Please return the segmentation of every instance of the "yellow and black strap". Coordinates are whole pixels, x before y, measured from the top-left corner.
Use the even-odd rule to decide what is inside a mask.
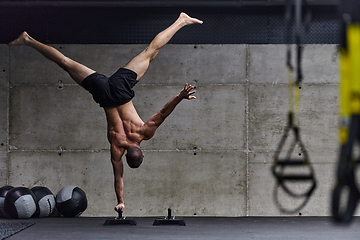
[[[300,92],[302,80],[301,56],[302,52],[302,47],[300,41],[301,1],[296,1],[296,33],[297,67],[296,82],[293,81],[294,72],[294,68],[291,63],[291,47],[288,43],[287,50],[287,55],[286,64],[288,71],[288,90],[289,102],[288,123],[281,139],[275,152],[273,164],[272,168],[272,172],[276,179],[276,183],[274,195],[277,204],[281,211],[289,213],[293,213],[298,211],[305,206],[316,187],[316,181],[314,171],[310,161],[308,153],[306,148],[301,140],[299,123],[300,101]],[[294,198],[303,198],[304,200],[300,205],[292,209],[287,209],[281,205],[281,201],[278,198],[278,188],[282,188],[288,195]],[[306,188],[306,192],[299,193],[290,188],[287,183],[291,182],[306,182],[310,183],[310,187]],[[286,173],[285,169],[289,167],[293,169],[297,167],[303,168],[305,165],[309,170],[305,173]],[[292,1],[288,1],[286,13],[286,20],[288,24],[288,34],[290,34],[290,30],[291,4]],[[291,143],[289,149],[285,150],[283,149],[290,133],[293,133],[294,139]],[[292,158],[296,145],[299,146],[301,158]],[[282,158],[280,154],[285,151],[286,152],[286,156]]]
[[[332,194],[332,214],[335,221],[341,223],[349,223],[352,219],[354,213],[360,198],[360,193],[356,183],[355,172],[357,166],[360,161],[358,156],[354,156],[354,150],[355,144],[360,144],[360,21],[350,14],[343,13],[344,18],[343,31],[344,38],[339,50],[340,52],[340,118],[339,131],[340,153],[336,174],[337,178],[337,182]],[[346,200],[344,205],[342,200]],[[351,21],[351,18],[356,21]]]

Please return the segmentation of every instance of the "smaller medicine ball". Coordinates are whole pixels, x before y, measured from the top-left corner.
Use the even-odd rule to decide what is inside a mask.
[[[12,188],[7,194],[5,198],[4,204],[4,208],[5,208],[7,213],[13,218],[30,218],[35,212],[37,208],[37,203],[36,198],[32,191],[28,188],[24,187],[15,187],[17,188]]]
[[[86,210],[87,206],[87,200],[86,195],[84,191],[78,187],[74,186],[65,186],[65,187],[61,189],[58,193],[56,197],[56,207],[58,212],[62,215],[66,217],[75,217],[79,216]]]
[[[0,217],[2,218],[6,217],[7,218],[11,217],[5,212],[4,205],[5,198],[9,190],[10,190],[15,187],[12,186],[4,186],[0,188]]]
[[[53,212],[55,207],[55,198],[51,191],[48,188],[40,186],[36,186],[31,189],[31,190],[34,194],[36,197],[38,205],[38,208],[33,216],[34,217],[46,217],[50,216]]]

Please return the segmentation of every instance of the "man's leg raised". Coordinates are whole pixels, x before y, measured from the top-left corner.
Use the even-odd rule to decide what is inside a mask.
[[[9,46],[20,45],[26,45],[31,47],[35,49],[48,59],[54,62],[70,74],[74,81],[81,85],[82,80],[91,74],[95,72],[95,71],[65,56],[60,52],[54,48],[46,45],[32,38],[27,32],[23,32],[18,38],[8,44]]]
[[[128,63],[125,68],[132,70],[137,73],[137,80],[139,80],[144,74],[148,68],[149,64],[155,57],[161,48],[172,38],[174,34],[184,26],[197,23],[198,24],[202,24],[202,21],[195,18],[190,18],[186,13],[181,13],[177,20],[173,24],[163,31],[161,32],[155,37],[147,48]]]

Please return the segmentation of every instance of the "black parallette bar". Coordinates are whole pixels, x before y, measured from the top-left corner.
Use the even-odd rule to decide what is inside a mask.
[[[124,218],[126,219],[107,219],[104,224],[105,225],[127,225],[136,226],[137,224],[137,222],[133,219],[128,219]]]
[[[110,225],[129,225],[136,226],[137,224],[137,223],[134,219],[130,218],[123,217],[122,214],[122,208],[120,208],[116,211],[118,211],[118,217],[114,219],[107,219],[103,225],[105,226]]]
[[[122,208],[119,208],[118,211],[118,218],[121,219],[122,217]]]
[[[171,208],[168,208],[168,219],[171,219]]]
[[[165,225],[173,225],[186,226],[186,224],[184,220],[182,219],[170,218],[172,219],[162,218],[158,218],[154,220],[153,224],[154,226]]]

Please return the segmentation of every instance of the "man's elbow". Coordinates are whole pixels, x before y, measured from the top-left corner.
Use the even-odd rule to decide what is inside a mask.
[[[156,134],[154,133],[150,134],[148,134],[144,136],[144,140],[149,140]]]

